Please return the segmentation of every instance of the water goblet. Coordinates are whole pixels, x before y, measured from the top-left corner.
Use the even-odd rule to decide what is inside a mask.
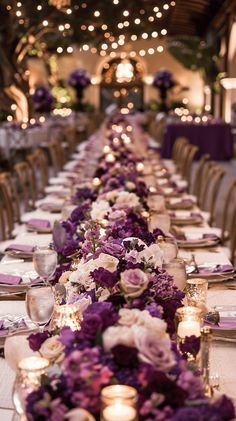
[[[55,250],[50,247],[37,247],[34,252],[33,255],[33,262],[35,270],[43,281],[46,284],[48,280],[53,274],[55,271],[57,264],[57,254]]]
[[[47,325],[51,318],[54,308],[54,295],[52,287],[50,285],[40,284],[36,284],[30,286],[27,291],[25,300],[27,313],[30,319],[42,330]]]

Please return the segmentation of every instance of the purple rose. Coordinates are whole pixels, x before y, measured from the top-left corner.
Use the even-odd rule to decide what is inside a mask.
[[[33,334],[32,334],[27,338],[29,343],[30,348],[34,351],[38,351],[43,343],[47,339],[48,339],[50,335],[48,331],[43,331],[45,332],[41,332]]]
[[[100,317],[102,321],[102,325],[101,329],[104,330],[108,327],[114,325],[117,321],[119,318],[117,311],[113,307],[112,303],[108,302],[96,302],[89,305],[83,314],[85,320],[88,314],[90,316],[94,314]]]
[[[111,288],[116,284],[117,280],[117,271],[113,272],[111,272],[101,267],[97,269],[96,269],[92,272],[90,274],[96,283],[104,288]]]
[[[138,357],[137,359],[138,352],[136,348],[123,345],[119,344],[112,348],[112,352],[115,360],[118,365],[124,367],[133,367],[137,365],[138,363]]]
[[[81,323],[81,332],[85,338],[90,339],[91,339],[95,338],[96,334],[100,332],[102,330],[103,322],[101,317],[99,316],[101,315],[93,314],[87,314],[84,318]]]
[[[123,290],[126,297],[135,298],[140,296],[146,290],[149,283],[149,280],[147,276],[142,270],[138,269],[131,269],[124,271],[121,275],[121,284],[122,290]]]

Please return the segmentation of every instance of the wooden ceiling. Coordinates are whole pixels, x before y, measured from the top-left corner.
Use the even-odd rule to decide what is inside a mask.
[[[169,35],[196,35],[201,36],[205,34],[208,29],[219,29],[220,25],[227,16],[227,14],[235,12],[236,8],[236,0],[176,0],[176,6],[170,8],[169,15],[166,15],[166,26]]]

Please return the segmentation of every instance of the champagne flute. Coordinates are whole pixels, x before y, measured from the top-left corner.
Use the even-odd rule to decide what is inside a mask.
[[[43,247],[37,247],[34,252],[33,255],[33,262],[35,270],[38,274],[45,284],[47,284],[48,279],[52,276],[56,269],[57,263],[57,254],[55,250],[49,247],[45,246]]]
[[[29,317],[35,324],[39,326],[40,330],[44,328],[50,320],[54,309],[54,295],[52,287],[50,285],[40,284],[36,284],[30,286],[27,291],[25,300],[27,313]]]

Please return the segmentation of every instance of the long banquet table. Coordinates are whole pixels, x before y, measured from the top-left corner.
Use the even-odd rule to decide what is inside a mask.
[[[225,342],[214,342],[212,347],[210,364],[211,366],[211,373],[218,373],[220,380],[220,392],[225,393],[236,401],[236,379],[235,375],[236,369],[236,360],[235,343]],[[0,421],[8,421],[12,420],[14,412],[11,396],[15,375],[8,365],[4,358],[0,358]],[[194,252],[197,264],[208,263],[228,264],[229,260],[223,249],[218,247],[207,249],[195,249]],[[221,288],[210,288],[208,292],[208,305],[212,307],[215,305],[223,304],[234,305],[236,301],[236,290],[228,290],[223,284]],[[37,234],[27,232],[23,224],[18,231],[15,241],[16,243],[44,245],[48,245],[52,240],[51,234]],[[33,262],[9,263],[12,259],[5,256],[0,263],[0,272],[15,274],[23,274],[33,270]],[[13,314],[26,314],[25,302],[16,300],[12,301],[2,300],[0,304],[0,317],[7,312]],[[51,213],[43,211],[38,208],[35,211],[24,214],[23,221],[25,222],[31,218],[46,218],[52,222],[61,218],[61,214]],[[217,230],[209,227],[206,219],[201,227],[193,227],[182,228],[187,232],[201,233],[205,231],[214,233]],[[187,250],[179,249],[179,256],[187,259],[191,259],[192,250]],[[79,147],[78,152],[74,157],[71,162],[67,164],[66,168],[73,168],[73,164],[81,154],[81,148]],[[56,182],[58,187],[64,179],[63,173],[58,175]],[[12,240],[0,244],[0,250],[3,251]],[[173,163],[170,161],[164,161],[167,167],[173,170]],[[51,198],[50,193],[47,194],[46,200]],[[48,188],[49,193],[52,188]],[[53,183],[56,184],[54,179]]]
[[[200,124],[196,123],[173,123],[167,124],[164,130],[164,136],[162,146],[162,156],[167,159],[171,158],[172,149],[175,141],[178,137],[186,137],[190,143],[199,147],[198,158],[206,153],[210,154],[211,159],[219,161],[229,160],[233,158],[233,138],[230,125],[225,123]]]

